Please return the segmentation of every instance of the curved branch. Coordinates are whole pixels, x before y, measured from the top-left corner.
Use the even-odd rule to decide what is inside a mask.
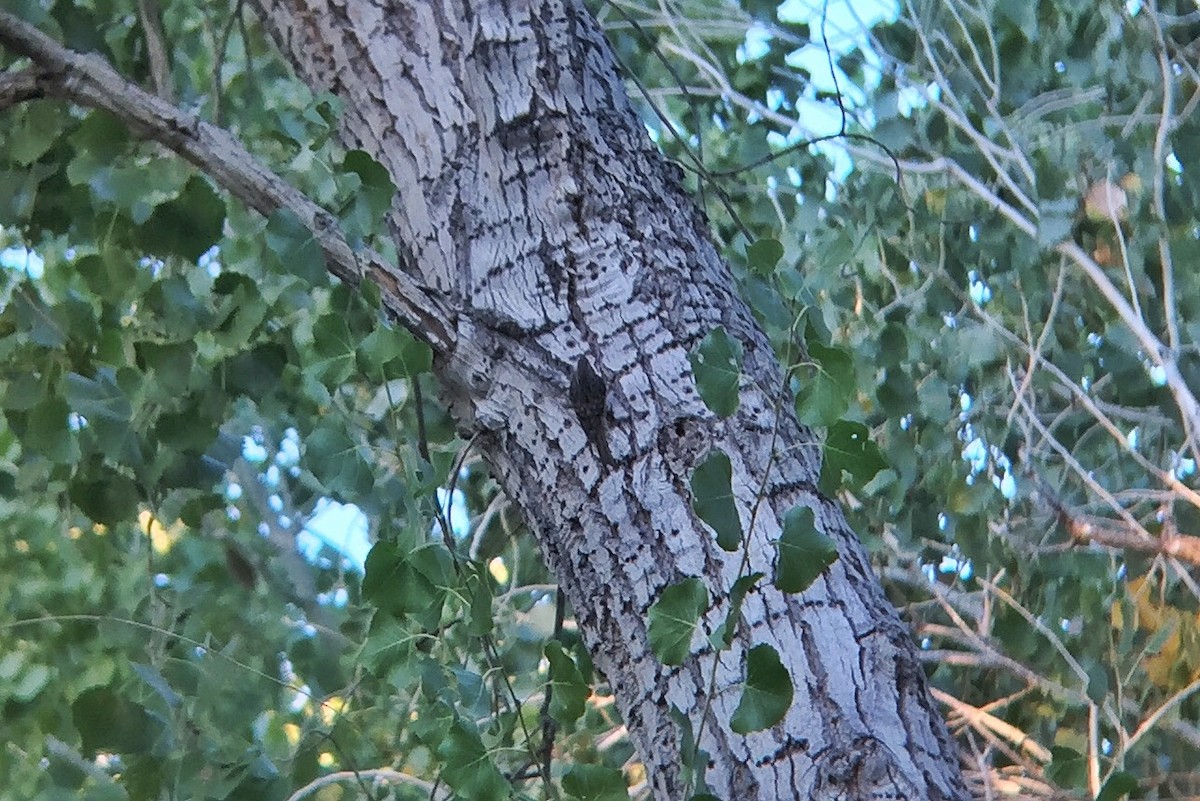
[[[444,799],[447,793],[439,790],[436,785],[399,771],[388,768],[378,768],[358,771],[341,771],[318,777],[288,797],[288,801],[298,801],[312,795],[325,786],[341,782],[370,780],[414,787],[431,799]]]
[[[162,144],[204,171],[231,195],[265,216],[285,207],[298,216],[324,252],[330,273],[354,286],[366,278],[379,286],[385,306],[415,334],[441,353],[450,350],[454,341],[453,318],[439,294],[415,281],[406,271],[388,264],[380,254],[368,249],[355,251],[346,240],[335,217],[262,164],[226,131],[179,109],[126,80],[98,55],[73,52],[10,13],[0,11],[0,44],[13,53],[29,58],[36,67],[0,79],[0,109],[19,101],[45,97],[59,97],[87,107],[106,110],[125,122],[135,133]]]

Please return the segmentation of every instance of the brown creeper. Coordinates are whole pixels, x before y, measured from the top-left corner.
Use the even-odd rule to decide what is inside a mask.
[[[603,379],[597,373],[586,356],[580,356],[571,379],[569,391],[570,401],[588,440],[597,449],[601,462],[610,466],[615,464],[608,444],[606,419],[607,407],[607,388]]]

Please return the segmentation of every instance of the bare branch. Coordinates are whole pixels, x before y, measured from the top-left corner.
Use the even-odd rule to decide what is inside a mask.
[[[1042,763],[1048,763],[1051,759],[1050,751],[1034,740],[1024,731],[979,708],[966,703],[943,691],[932,687],[931,692],[934,698],[950,707],[954,712],[962,716],[963,720],[973,727],[981,731],[988,731],[1001,737]]]

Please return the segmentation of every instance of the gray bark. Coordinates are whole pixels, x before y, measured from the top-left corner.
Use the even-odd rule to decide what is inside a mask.
[[[559,578],[600,669],[607,675],[659,799],[681,798],[680,733],[669,712],[678,707],[697,729],[707,707],[700,745],[712,756],[706,779],[721,798],[964,798],[952,743],[928,692],[908,634],[883,596],[860,545],[835,504],[815,489],[820,450],[779,399],[780,371],[767,341],[740,300],[690,196],[650,142],[631,107],[599,27],[578,2],[260,2],[267,24],[304,79],[344,98],[346,143],[377,155],[400,188],[390,225],[394,238],[409,250],[418,281],[443,293],[456,314],[455,346],[438,355],[438,369],[458,418],[469,432],[484,432],[483,452],[506,490],[524,511],[549,564]],[[690,509],[689,471],[711,446],[723,449],[734,463],[734,487],[747,529],[757,496],[763,495],[748,543],[750,567],[770,575],[783,514],[795,504],[808,505],[839,548],[840,559],[808,592],[791,597],[764,583],[749,595],[733,652],[718,654],[704,646],[680,668],[666,670],[650,652],[646,636],[647,611],[665,585],[700,576],[717,602],[703,620],[705,634],[725,618],[728,589],[739,574],[743,554],[724,553]],[[762,641],[776,647],[796,684],[795,704],[782,722],[769,730],[741,737],[728,728],[739,694],[744,650]],[[739,412],[723,421],[708,412],[695,391],[686,355],[712,328],[723,325],[746,349]],[[601,463],[567,401],[570,369],[585,354],[610,381],[612,469]]]
[[[722,799],[966,799],[953,743],[930,696],[908,632],[886,602],[861,547],[836,504],[816,491],[820,449],[781,399],[779,366],[709,240],[704,220],[633,114],[599,27],[577,0],[454,2],[450,0],[257,0],[268,27],[306,81],[339,94],[346,104],[344,139],[384,163],[400,190],[388,225],[404,257],[398,271],[372,254],[352,254],[325,214],[252,162],[229,136],[126,84],[106,65],[70,53],[0,12],[0,43],[30,57],[38,67],[0,86],[0,101],[12,102],[42,90],[110,110],[209,171],[222,185],[262,212],[286,204],[311,226],[340,278],[380,282],[387,307],[430,340],[448,398],[466,433],[479,433],[484,454],[509,495],[519,504],[572,605],[599,669],[608,677],[659,800],[682,798],[681,733],[671,709],[686,715],[710,758],[704,778]],[[771,575],[783,515],[796,504],[808,506],[839,549],[839,560],[803,594],[787,595],[765,582],[748,595],[732,650],[716,654],[704,639],[727,615],[727,592],[744,567]],[[646,612],[667,584],[698,576],[716,601],[703,619],[693,656],[677,669],[659,664],[646,643]],[[743,737],[728,726],[739,698],[745,651],[761,642],[776,648],[795,683],[795,704],[776,727]],[[730,454],[747,551],[726,554],[690,509],[691,468],[714,446]],[[744,345],[745,361],[740,408],[725,421],[709,413],[695,391],[686,354],[718,324]],[[610,386],[609,446],[616,464],[602,464],[569,402],[570,370],[586,354]]]

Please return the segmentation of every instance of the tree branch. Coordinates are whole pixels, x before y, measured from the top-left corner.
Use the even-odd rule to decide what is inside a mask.
[[[171,79],[171,65],[167,50],[159,9],[156,0],[138,0],[138,14],[142,27],[151,69],[151,77],[155,92],[160,97],[169,102],[175,102],[175,94]]]
[[[455,338],[451,312],[436,291],[421,285],[403,270],[388,264],[381,255],[369,249],[353,250],[340,230],[336,218],[262,164],[225,130],[200,120],[196,115],[184,112],[126,80],[98,55],[72,52],[9,13],[0,11],[0,44],[12,52],[30,59],[40,69],[28,70],[0,79],[0,109],[17,101],[45,97],[60,97],[87,107],[106,110],[125,122],[134,132],[167,147],[211,176],[225,191],[265,216],[285,207],[298,216],[324,252],[331,274],[355,286],[365,278],[379,285],[385,305],[407,328],[438,351],[449,351]]]
[[[312,795],[325,786],[335,783],[353,781],[361,782],[370,780],[398,785],[404,785],[415,788],[430,799],[443,799],[448,794],[435,785],[402,772],[388,768],[378,768],[358,771],[340,771],[319,777],[299,789],[288,797],[288,801],[298,801]]]
[[[17,72],[8,72],[0,73],[0,112],[20,103],[45,97],[46,93],[40,83],[43,78],[43,73],[36,68],[28,68]]]

